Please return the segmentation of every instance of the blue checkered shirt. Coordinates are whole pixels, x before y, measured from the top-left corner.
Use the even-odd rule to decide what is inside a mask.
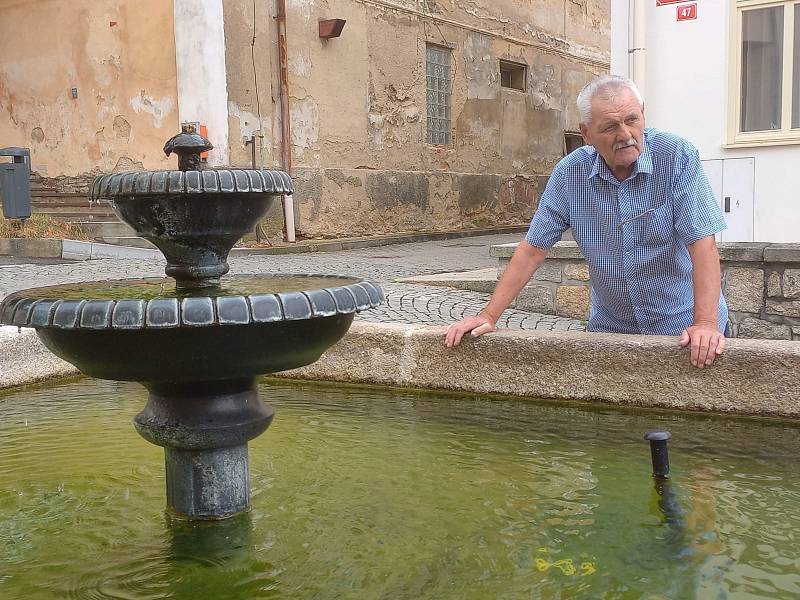
[[[553,171],[525,239],[532,245],[547,251],[569,226],[588,263],[592,286],[589,331],[676,335],[693,323],[692,265],[687,245],[726,228],[725,221],[701,165],[698,152],[688,141],[668,133],[648,128],[644,132],[642,150],[631,175],[624,182],[618,182],[594,147],[582,146],[560,161]],[[727,304],[721,295],[718,314],[720,331],[724,331],[728,316]]]

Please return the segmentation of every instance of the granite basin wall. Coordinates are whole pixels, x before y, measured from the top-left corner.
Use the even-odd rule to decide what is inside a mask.
[[[723,274],[723,289],[728,303],[733,337],[767,339],[800,340],[800,244],[788,244],[737,242],[718,244]],[[590,307],[590,280],[587,266],[576,242],[558,242],[551,250],[544,264],[517,297],[513,306],[519,309],[580,319],[588,319]],[[508,263],[517,244],[495,245],[489,250],[492,256],[498,258],[500,275]]]
[[[590,401],[625,405],[800,418],[800,345],[789,341],[731,340],[724,355],[711,368],[699,369],[690,366],[688,350],[679,348],[673,338],[661,336],[617,335],[580,332],[543,332],[504,330],[475,339],[467,337],[458,347],[447,349],[443,343],[444,327],[397,324],[355,323],[343,339],[326,352],[318,362],[298,370],[282,373],[282,377],[457,391],[470,393]],[[53,377],[75,375],[75,369],[47,352],[32,330],[0,327],[0,389]]]

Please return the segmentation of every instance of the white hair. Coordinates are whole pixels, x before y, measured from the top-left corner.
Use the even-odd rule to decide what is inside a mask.
[[[607,74],[596,78],[583,87],[578,96],[577,101],[577,105],[580,117],[580,122],[584,124],[589,124],[591,117],[591,104],[593,99],[601,93],[605,93],[610,96],[615,90],[625,89],[629,90],[637,100],[642,108],[644,108],[644,102],[642,96],[634,82],[627,78],[620,76]]]

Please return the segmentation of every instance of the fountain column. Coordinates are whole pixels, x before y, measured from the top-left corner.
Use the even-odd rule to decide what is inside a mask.
[[[167,505],[176,515],[194,519],[218,519],[228,517],[248,509],[250,504],[247,442],[264,432],[272,421],[274,410],[259,399],[254,378],[237,380],[184,383],[145,383],[150,393],[147,405],[134,419],[135,428],[147,441],[165,448]]]

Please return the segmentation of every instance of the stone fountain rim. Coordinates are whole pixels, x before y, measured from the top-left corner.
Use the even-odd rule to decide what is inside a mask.
[[[365,280],[355,280],[353,284],[291,292],[245,295],[204,296],[199,289],[195,295],[186,298],[160,297],[148,300],[138,299],[89,299],[31,298],[29,293],[43,288],[33,288],[12,293],[0,303],[0,325],[47,329],[96,331],[107,330],[147,330],[252,325],[301,320],[351,314],[379,306],[385,298],[382,288],[375,283]],[[292,275],[298,277],[324,277],[311,275]]]
[[[275,170],[236,168],[225,167],[211,169],[182,171],[177,170],[137,171],[104,175],[95,178],[90,187],[89,200],[125,198],[130,199],[133,195],[140,196],[172,194],[216,194],[245,193],[283,195],[291,195],[294,191],[293,183],[289,175],[284,172]]]

